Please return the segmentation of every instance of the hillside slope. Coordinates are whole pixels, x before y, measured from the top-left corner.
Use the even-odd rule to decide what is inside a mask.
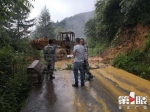
[[[68,17],[61,21],[56,23],[53,23],[54,28],[56,28],[61,27],[62,29],[62,31],[71,31],[75,32],[76,37],[85,37],[84,32],[84,26],[87,21],[92,18],[94,18],[94,11],[90,11],[92,12],[87,12],[78,14],[70,17]]]
[[[141,25],[139,24],[133,27],[127,27],[122,29],[122,32],[119,32],[122,34],[116,34],[116,35],[112,42],[111,41],[112,46],[113,44],[114,46],[100,53],[99,54],[100,57],[104,60],[111,60],[115,58],[118,54],[122,52],[127,53],[135,49],[140,49],[141,51],[143,47],[144,49],[145,43],[145,39],[147,38],[149,30],[150,30],[150,25]]]
[[[127,27],[122,30],[121,34],[115,36],[115,37],[111,44],[115,46],[113,46],[100,53],[98,53],[100,54],[96,57],[101,58],[101,62],[105,63],[109,63],[118,68],[119,68],[123,69],[131,73],[135,74],[140,77],[150,80],[150,69],[149,65],[150,61],[150,35],[149,30],[150,32],[150,26],[149,24],[145,25],[137,24],[136,26],[132,27]]]

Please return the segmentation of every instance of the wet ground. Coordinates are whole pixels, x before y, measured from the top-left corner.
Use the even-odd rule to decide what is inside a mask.
[[[94,76],[94,78],[90,81],[86,81],[84,87],[81,87],[79,82],[79,87],[77,88],[72,87],[73,82],[74,84],[74,79],[73,72],[64,70],[63,71],[59,70],[55,72],[55,79],[51,80],[45,77],[42,84],[35,85],[28,98],[25,106],[22,111],[23,112],[150,112],[150,104],[148,106],[147,104],[147,109],[143,109],[143,106],[141,105],[135,109],[135,105],[130,105],[130,110],[129,108],[128,110],[126,106],[123,106],[123,109],[119,110],[118,99],[119,96],[128,96],[130,92],[134,92],[138,96],[147,96],[147,101],[150,103],[150,82],[134,75],[119,69],[110,66],[106,66],[106,67],[91,70],[91,71]],[[63,67],[65,62],[61,61],[63,62],[56,63],[57,68]]]

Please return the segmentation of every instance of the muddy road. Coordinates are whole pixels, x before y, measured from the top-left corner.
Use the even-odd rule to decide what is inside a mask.
[[[91,70],[91,71],[94,76],[94,78],[90,81],[86,81],[84,87],[81,87],[79,82],[79,87],[77,88],[72,87],[73,82],[74,84],[74,79],[73,72],[71,71],[61,70],[57,70],[55,73],[55,79],[51,80],[45,77],[44,78],[43,83],[38,85],[35,85],[28,98],[25,106],[22,110],[22,112],[150,112],[150,82],[134,75],[119,69],[117,69],[111,66],[104,66],[104,65],[98,69],[95,69]],[[140,96],[147,96],[147,101],[149,104],[147,105],[147,109],[143,109],[143,105],[138,105],[139,107],[136,107],[137,105],[128,105],[129,107],[126,105],[122,106],[122,109],[119,109],[118,101],[118,97],[121,96],[129,96],[130,92],[135,92],[135,95]],[[65,67],[65,63],[69,63],[64,61],[61,61],[56,63],[56,67],[61,68]],[[126,108],[131,108],[129,109]]]

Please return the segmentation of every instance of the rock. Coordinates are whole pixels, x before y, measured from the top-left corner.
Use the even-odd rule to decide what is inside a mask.
[[[99,69],[99,66],[97,65],[94,65],[90,66],[90,69]]]

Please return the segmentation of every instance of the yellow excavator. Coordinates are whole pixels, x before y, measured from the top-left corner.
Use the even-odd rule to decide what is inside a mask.
[[[67,55],[70,55],[72,52],[73,47],[75,43],[75,33],[71,31],[67,32],[59,32],[58,37],[57,35],[57,39],[53,39],[53,43],[56,47],[56,54],[57,60],[62,60],[67,58]],[[27,74],[30,74],[30,79],[31,79],[33,83],[38,83],[42,82],[42,81],[44,78],[44,71],[46,67],[41,60],[35,60],[33,63],[28,66],[27,70]],[[42,38],[41,38],[29,41],[29,42],[32,47],[33,48],[37,50],[43,50],[46,45],[48,45],[49,41],[48,43],[48,38],[46,37]],[[66,39],[68,38],[70,45],[70,49],[67,48],[66,43]]]
[[[59,34],[58,34],[56,39],[53,39],[53,44],[56,45],[56,54],[57,60],[62,60],[67,58],[67,55],[70,55],[72,53],[73,47],[75,43],[75,33],[71,31],[67,31],[69,32],[59,32]],[[48,38],[46,37],[42,38],[40,38],[35,40],[29,41],[30,44],[34,49],[39,50],[43,50],[44,48],[48,43]],[[69,41],[69,45],[65,45],[68,43]]]

